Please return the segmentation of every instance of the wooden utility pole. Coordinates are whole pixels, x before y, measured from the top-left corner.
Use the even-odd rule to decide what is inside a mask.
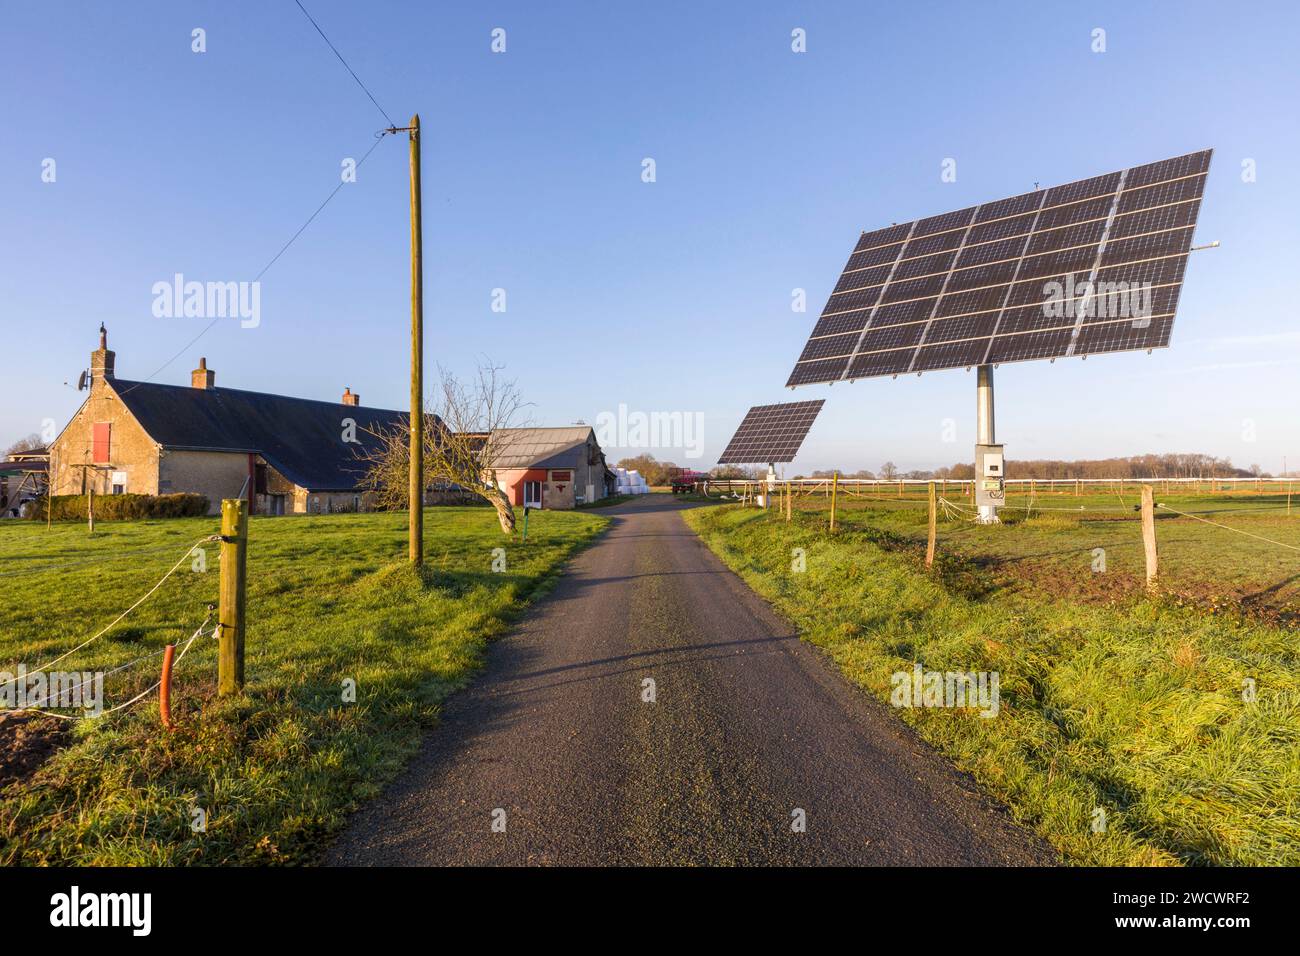
[[[832,480],[831,491],[830,531],[834,533],[835,527],[836,507],[836,503],[838,479],[838,471],[834,471]]]
[[[247,502],[242,499],[223,499],[221,511],[219,604],[218,695],[223,696],[238,693],[244,687],[244,665],[246,590]]]
[[[1141,498],[1141,518],[1146,568],[1146,586],[1149,591],[1153,592],[1157,589],[1158,567],[1158,555],[1154,524],[1154,514],[1153,491],[1151,485],[1143,484]]]
[[[932,480],[929,484],[929,494],[928,539],[925,563],[927,569],[931,567],[935,558],[936,542],[937,520],[936,515],[937,511],[936,490],[935,484]]]
[[[409,561],[415,565],[422,565],[423,513],[423,354],[421,169],[419,115],[415,114],[411,118],[409,130],[410,152],[411,262],[411,342],[409,508]]]

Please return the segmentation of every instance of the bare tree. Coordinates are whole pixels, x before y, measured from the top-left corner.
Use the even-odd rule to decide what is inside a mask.
[[[520,419],[525,406],[513,381],[502,378],[502,367],[486,364],[479,367],[474,380],[465,384],[441,366],[438,398],[426,409],[423,452],[425,480],[436,489],[458,489],[483,499],[495,507],[502,531],[512,535],[516,521],[510,499],[498,483],[497,464],[508,444],[492,434],[498,430],[525,426]],[[378,442],[364,458],[368,465],[365,483],[381,507],[397,509],[406,507],[408,494],[409,428],[379,429],[370,432]]]
[[[5,454],[10,455],[37,450],[46,446],[38,433],[32,433],[18,440],[8,447]]]

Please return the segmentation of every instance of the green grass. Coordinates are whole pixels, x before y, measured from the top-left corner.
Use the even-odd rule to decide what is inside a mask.
[[[172,706],[180,726],[170,734],[160,729],[156,693],[124,712],[74,724],[72,742],[26,779],[0,791],[0,864],[189,864],[310,862],[359,802],[374,796],[414,752],[449,694],[464,686],[480,665],[487,640],[503,632],[526,604],[549,586],[563,561],[601,532],[608,520],[597,515],[545,511],[532,515],[526,545],[502,537],[491,509],[446,507],[426,510],[426,568],[418,574],[405,563],[406,515],[383,514],[251,519],[250,524],[246,693],[217,701],[215,640],[197,641],[176,671]],[[217,518],[101,523],[91,538],[82,525],[0,522],[0,670],[38,666],[103,627],[162,576],[194,541],[217,530]],[[216,547],[207,544],[208,570],[197,574],[187,561],[153,598],[103,637],[56,668],[103,671],[190,636],[217,597],[218,571]],[[106,704],[126,700],[156,681],[161,658],[154,656],[106,680]],[[193,808],[207,811],[207,832],[191,832]],[[507,570],[492,572],[493,549],[505,547]],[[356,681],[356,703],[343,703],[344,680]]]
[[[982,526],[959,520],[940,522],[939,551],[970,560],[1000,588],[1032,591],[1059,598],[1105,603],[1127,600],[1145,589],[1145,566],[1136,494],[1126,490],[1124,496],[1037,496],[1013,495],[1001,513],[1005,526]],[[1162,588],[1170,597],[1215,613],[1244,613],[1275,623],[1300,623],[1300,549],[1300,515],[1300,496],[1288,517],[1285,495],[1236,494],[1165,496],[1157,493],[1157,530]],[[851,530],[860,521],[922,545],[926,534],[926,502],[913,496],[899,500],[892,496],[858,498],[842,494],[837,501],[837,522]],[[830,506],[823,494],[797,499],[797,509],[826,518]],[[1105,549],[1105,574],[1092,573],[1096,547]],[[1237,530],[1233,531],[1174,515],[1176,509]],[[953,503],[969,510],[969,499],[953,496]],[[1286,545],[1271,544],[1248,535],[1257,535]]]
[[[712,548],[858,684],[888,702],[893,672],[910,671],[915,661],[934,671],[998,671],[1002,710],[989,720],[967,710],[899,709],[895,712],[1007,804],[1015,817],[1041,834],[1072,863],[1102,865],[1300,865],[1300,656],[1295,630],[1240,615],[1225,616],[1136,594],[1101,602],[1070,598],[1031,586],[1011,587],[951,545],[969,532],[972,554],[998,548],[1005,553],[1074,548],[1093,540],[1070,525],[1028,522],[968,532],[963,522],[941,524],[942,557],[934,574],[923,568],[923,517],[898,510],[860,510],[847,514],[834,537],[827,533],[825,515],[798,510],[792,523],[735,505],[695,510],[686,517]],[[1092,833],[1093,811],[1100,806],[1107,816],[1105,832]],[[1243,701],[1243,681],[1253,679],[1259,696],[1253,704]],[[805,550],[806,571],[792,572],[794,548]],[[1282,561],[1256,541],[1255,560]],[[1178,527],[1162,522],[1161,537],[1195,531]],[[1093,577],[1086,560],[1077,573]]]

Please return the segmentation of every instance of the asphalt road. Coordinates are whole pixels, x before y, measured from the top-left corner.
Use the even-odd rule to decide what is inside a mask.
[[[610,510],[615,524],[599,542],[575,558],[555,590],[508,636],[491,645],[486,672],[466,691],[452,698],[418,756],[384,794],[357,814],[325,859],[333,865],[601,865],[714,864],[1023,865],[1055,862],[1051,850],[1009,818],[881,704],[852,686],[715,557],[684,524],[679,503],[654,494]],[[654,681],[654,702],[645,701],[647,679]]]

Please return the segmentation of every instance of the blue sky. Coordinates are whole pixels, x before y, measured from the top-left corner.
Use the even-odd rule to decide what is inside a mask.
[[[787,390],[782,387],[859,231],[1204,148],[1216,148],[1196,239],[1224,245],[1192,256],[1170,350],[1001,367],[998,376],[998,434],[1013,459],[1199,450],[1275,471],[1300,464],[1300,333],[1295,320],[1300,193],[1295,4],[978,3],[873,5],[854,3],[304,3],[398,125],[418,110],[423,121],[427,363],[467,373],[485,356],[509,367],[539,424],[564,424],[618,410],[700,413],[704,432],[699,459],[675,449],[652,450],[687,465],[710,466],[749,405],[822,396],[829,400],[793,468],[927,468],[972,458],[975,374],[959,371]],[[0,291],[5,339],[0,349],[0,444],[69,417],[81,400],[73,384],[104,321],[122,378],[148,378],[207,323],[199,319],[153,317],[151,286],[178,273],[199,281],[250,281],[340,180],[341,161],[362,156],[385,121],[291,0],[262,3],[9,4],[0,49],[9,81],[0,88]],[[226,319],[155,378],[182,384],[202,354],[222,385],[333,400],[349,385],[368,405],[405,405],[409,294],[406,140],[390,136],[262,280],[261,325],[250,330]],[[792,289],[807,289],[808,312],[791,312]],[[506,53],[490,52],[492,29],[506,30]],[[791,52],[792,29],[806,30],[807,53]],[[940,181],[943,159],[957,160],[957,182]],[[191,52],[193,28],[206,30],[207,52]],[[1106,30],[1106,53],[1091,52],[1095,27]],[[644,158],[655,159],[657,182],[641,181]],[[41,181],[45,159],[56,160],[56,182]],[[506,290],[506,312],[491,311],[496,288]],[[1255,161],[1256,182],[1241,181],[1244,159]],[[943,441],[945,419],[956,421],[956,443]]]

